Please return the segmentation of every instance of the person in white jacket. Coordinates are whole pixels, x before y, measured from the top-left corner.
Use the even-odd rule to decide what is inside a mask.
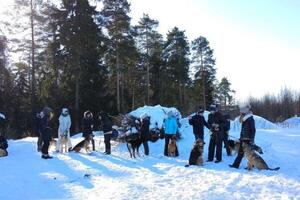
[[[56,147],[56,151],[58,152],[64,148],[61,148],[61,138],[62,136],[66,136],[67,140],[66,146],[67,144],[66,151],[67,149],[67,153],[69,149],[73,147],[72,146],[70,138],[70,134],[71,120],[68,109],[67,108],[63,108],[61,114],[59,118],[58,138],[57,146]]]

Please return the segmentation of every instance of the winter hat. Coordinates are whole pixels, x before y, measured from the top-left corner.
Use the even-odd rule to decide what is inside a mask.
[[[240,113],[242,113],[246,114],[250,112],[251,108],[251,106],[249,105],[243,105],[245,106],[240,106]]]
[[[88,110],[84,112],[84,117],[87,117],[87,115],[91,115],[92,118],[93,116],[92,112],[91,112]]]
[[[5,115],[1,113],[0,114],[0,118],[5,119]]]
[[[174,113],[172,111],[168,111],[167,114],[168,117],[170,117],[174,116]]]
[[[198,109],[197,113],[204,113],[204,109],[201,105]]]
[[[53,113],[53,110],[49,107],[45,106],[47,107],[44,107],[42,111],[44,115],[48,116],[52,111]]]
[[[215,104],[211,104],[209,108],[210,111],[212,112],[212,111],[216,112],[217,110],[217,106]]]
[[[63,108],[62,111],[62,115],[66,116],[69,115],[69,112],[67,108]]]

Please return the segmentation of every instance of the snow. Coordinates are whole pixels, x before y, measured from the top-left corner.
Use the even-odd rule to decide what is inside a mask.
[[[153,143],[149,142],[150,150],[150,156],[143,156],[143,147],[139,148],[142,156],[131,160],[125,144],[112,143],[112,155],[107,156],[99,152],[104,152],[103,135],[99,132],[95,132],[96,151],[89,155],[84,152],[80,153],[59,154],[51,153],[55,157],[50,160],[41,159],[40,154],[36,150],[36,138],[27,138],[20,140],[9,140],[9,156],[0,158],[0,199],[102,199],[228,199],[300,199],[300,162],[298,158],[300,141],[300,129],[289,129],[273,128],[258,122],[258,127],[256,135],[256,142],[264,151],[263,157],[270,167],[281,167],[279,171],[260,171],[256,169],[252,171],[245,170],[246,162],[243,158],[240,169],[232,169],[227,166],[233,162],[235,156],[228,157],[224,150],[222,163],[205,163],[203,167],[193,166],[185,168],[194,139],[191,128],[186,117],[181,120],[183,137],[178,143],[180,156],[176,158],[170,158],[163,156],[164,140]],[[143,107],[131,113],[138,116],[145,112],[150,114],[152,124],[156,121],[161,122],[165,115],[160,106],[154,107]],[[209,139],[207,129],[205,129],[205,147],[204,158],[206,161]],[[72,137],[72,144],[75,144],[81,140],[81,134]],[[239,136],[239,130],[235,129],[230,134],[232,138]],[[254,118],[264,121],[261,117]],[[51,146],[51,151],[55,149]]]
[[[253,115],[255,122],[256,129],[265,129],[272,130],[280,128],[275,124],[269,121],[262,117],[255,115]],[[231,121],[231,131],[239,131],[241,128],[241,123],[239,121],[239,117],[238,117],[233,121]]]

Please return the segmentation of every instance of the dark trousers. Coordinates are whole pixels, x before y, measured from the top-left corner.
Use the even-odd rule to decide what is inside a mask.
[[[50,140],[44,140],[43,139],[42,144],[41,150],[43,155],[48,155],[49,154],[48,151],[50,143]]]
[[[228,134],[230,133],[226,132],[225,132],[223,136],[224,148],[225,146],[226,151],[228,156],[232,155],[231,154],[228,142]]]
[[[216,157],[217,161],[221,161],[222,159],[222,138],[223,134],[220,132],[216,132],[211,135],[209,145],[208,160],[211,161],[214,159],[215,149],[216,151]]]
[[[195,138],[195,140],[199,139],[203,139],[201,140],[204,141],[204,134],[203,133],[201,134],[194,134]]]
[[[39,134],[37,142],[37,150],[40,151],[41,151],[42,147],[42,138],[41,134]]]
[[[233,167],[238,168],[239,168],[239,166],[241,162],[243,157],[244,157],[243,144],[244,143],[250,144],[249,143],[251,142],[247,140],[248,141],[245,141],[241,140],[240,146],[237,157],[236,158],[234,161],[233,165],[232,163]]]
[[[165,140],[164,155],[167,156],[168,156],[168,145],[171,138],[175,136],[175,135],[170,134],[166,134],[165,136]],[[176,146],[175,155],[176,157],[179,156],[178,148]]]
[[[145,155],[149,155],[149,148],[148,144],[148,140],[145,136],[144,139],[142,136],[141,141],[142,139],[142,143],[144,147],[144,151]]]
[[[112,134],[104,134],[104,138],[105,148],[105,152],[109,154],[111,153],[111,143],[110,143],[112,136]]]

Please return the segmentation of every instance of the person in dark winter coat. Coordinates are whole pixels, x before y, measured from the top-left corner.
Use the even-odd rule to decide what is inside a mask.
[[[0,157],[3,157],[8,155],[7,148],[8,148],[8,144],[6,139],[5,136],[5,115],[1,113],[0,114]]]
[[[42,158],[45,159],[51,159],[52,157],[53,156],[49,156],[48,150],[52,136],[52,130],[50,126],[50,122],[53,116],[52,111],[52,109],[48,107],[44,107],[41,114],[40,129],[41,133],[42,145],[41,152],[42,150]]]
[[[208,122],[210,129],[210,133],[211,133],[209,145],[208,159],[207,161],[209,162],[213,161],[215,152],[216,149],[216,159],[215,163],[217,163],[221,162],[222,158],[222,146],[224,127],[226,122],[223,115],[221,114],[216,105],[211,105],[210,108],[210,113],[208,117]]]
[[[5,136],[5,132],[6,124],[5,122],[6,118],[4,114],[0,113],[0,135],[1,135]]]
[[[91,134],[93,137],[93,128],[94,124],[93,115],[90,111],[86,111],[85,113],[84,111],[84,117],[83,117],[81,125],[82,129],[82,134],[83,132],[82,136],[85,138],[89,137]],[[95,151],[95,142],[93,138],[92,141],[93,151]]]
[[[224,116],[224,117],[226,121],[224,128],[224,133],[223,138],[224,146],[226,150],[228,156],[231,156],[231,153],[228,142],[229,135],[230,125],[230,116],[231,115],[227,114],[225,115]]]
[[[255,120],[254,120],[250,105],[247,105],[240,108],[240,110],[241,115],[240,116],[240,121],[242,124],[240,136],[240,142],[241,142],[237,157],[236,158],[233,164],[228,166],[235,168],[239,168],[239,166],[241,162],[244,155],[243,146],[244,142],[245,143],[247,144],[254,143],[254,140],[256,131],[255,124]]]
[[[139,125],[140,123],[140,128],[141,140],[144,147],[144,151],[145,155],[149,155],[149,147],[148,142],[150,135],[150,129],[149,131],[150,123],[150,117],[145,113],[140,116],[140,120]]]
[[[41,123],[43,115],[44,115],[42,111],[36,114],[36,116],[35,121],[36,127],[35,127],[37,135],[38,135],[37,146],[37,151],[40,152],[41,152],[42,146],[42,138],[41,127]]]
[[[203,115],[204,111],[205,110],[201,107],[200,107],[196,114],[192,118],[190,115],[189,120],[189,124],[193,126],[193,131],[195,138],[195,140],[200,139],[198,138],[202,139],[203,142],[204,140],[204,126],[208,128],[209,130],[209,126],[205,119]]]
[[[99,119],[101,124],[102,130],[104,134],[105,151],[104,153],[108,155],[111,154],[111,143],[110,143],[112,136],[112,122],[107,113],[103,112],[100,112]]]

